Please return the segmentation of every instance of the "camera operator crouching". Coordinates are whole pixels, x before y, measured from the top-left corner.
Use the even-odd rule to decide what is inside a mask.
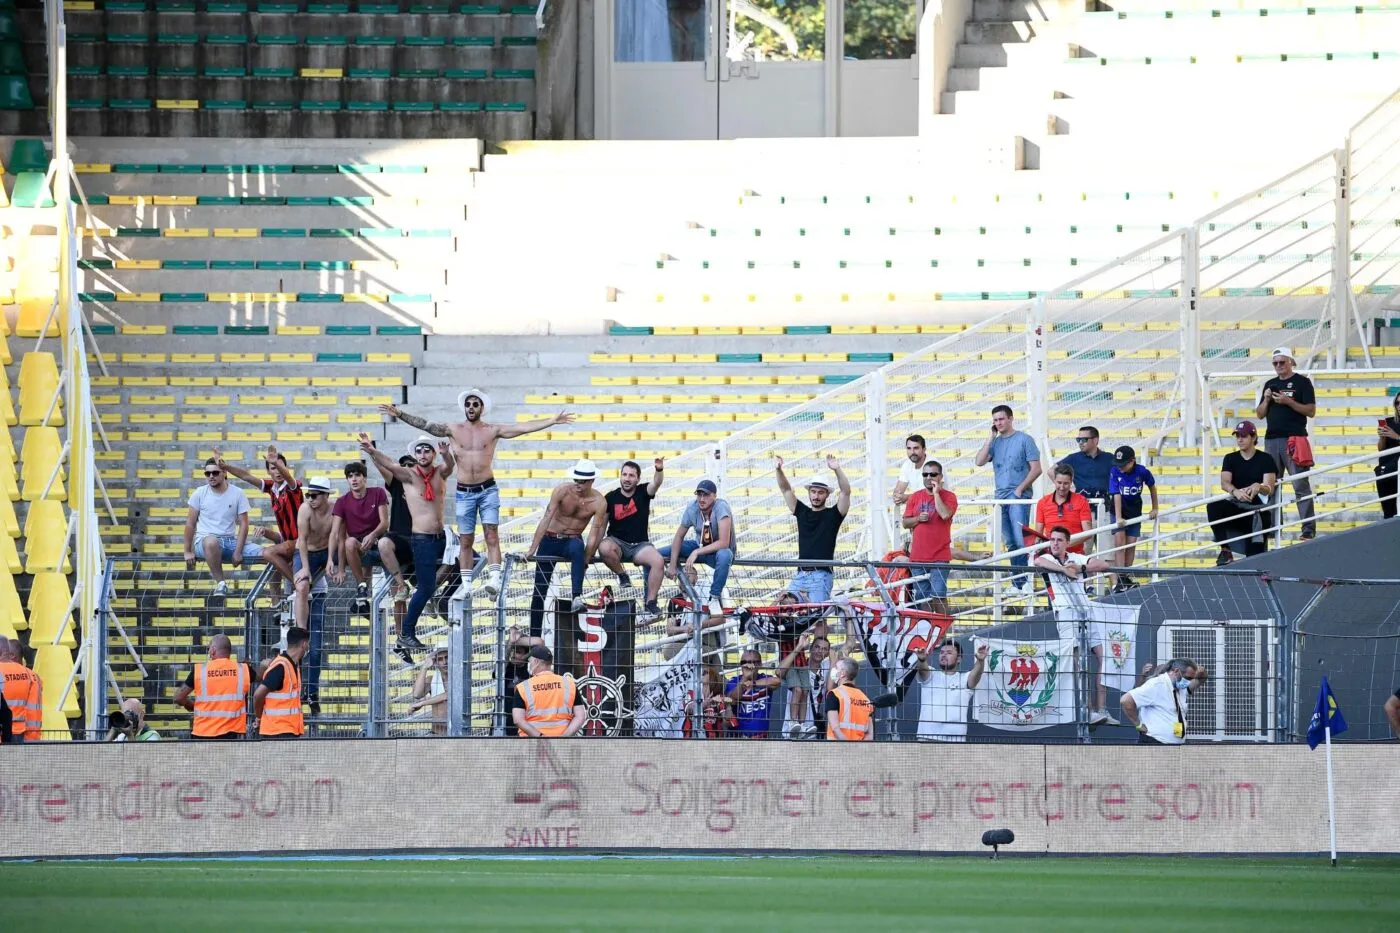
[[[120,710],[112,712],[109,716],[109,729],[104,741],[111,742],[144,741],[161,741],[161,736],[146,723],[144,707],[140,700],[132,698],[123,701]]]

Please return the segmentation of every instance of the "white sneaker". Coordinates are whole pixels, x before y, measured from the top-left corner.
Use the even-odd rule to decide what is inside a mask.
[[[498,595],[500,590],[501,576],[499,570],[492,570],[488,572],[485,580],[481,582],[478,588],[481,596],[488,600],[494,601]]]
[[[1100,709],[1092,712],[1089,722],[1089,726],[1096,726],[1108,722],[1110,718],[1106,710]],[[1117,724],[1115,720],[1114,724]]]
[[[226,581],[218,581],[211,594],[216,597],[225,597],[228,593],[228,585]]]
[[[287,636],[290,625],[284,620],[280,626],[280,638],[277,647],[279,651],[286,651],[288,648]]]
[[[723,615],[723,608],[721,600],[717,597],[712,597],[707,604],[707,607],[711,616],[719,616]]]
[[[587,609],[587,604],[583,597],[577,596],[572,599],[571,605],[571,609],[574,614],[578,614],[583,612]]]
[[[1104,710],[1099,710],[1102,714],[1102,724],[1105,724],[1113,726],[1117,726],[1122,725],[1120,721]]]

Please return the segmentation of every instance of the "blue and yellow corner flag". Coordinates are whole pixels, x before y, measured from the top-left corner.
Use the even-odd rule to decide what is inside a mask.
[[[1325,740],[1325,730],[1328,726],[1334,736],[1346,731],[1347,723],[1341,713],[1325,675],[1321,683],[1317,703],[1307,729],[1307,741],[1310,749],[1314,749]]]

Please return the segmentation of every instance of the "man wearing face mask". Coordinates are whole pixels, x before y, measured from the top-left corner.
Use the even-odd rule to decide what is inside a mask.
[[[553,654],[544,645],[529,649],[527,660],[529,679],[517,685],[512,717],[521,737],[568,737],[576,735],[587,721],[587,706],[579,699],[576,684],[572,676],[555,674],[553,670]]]
[[[1207,677],[1207,669],[1191,660],[1178,658],[1169,661],[1162,672],[1146,680],[1139,686],[1123,695],[1121,705],[1126,719],[1136,727],[1139,733],[1139,744],[1156,745],[1185,745],[1187,708],[1190,694],[1204,685]]]
[[[875,728],[874,717],[875,706],[863,691],[854,686],[859,667],[857,661],[844,657],[832,667],[832,687],[823,705],[827,722],[826,737],[828,741],[873,741]]]

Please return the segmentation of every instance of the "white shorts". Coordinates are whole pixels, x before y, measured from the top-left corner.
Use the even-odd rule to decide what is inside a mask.
[[[1079,633],[1078,623],[1082,618],[1088,622],[1087,633],[1089,649],[1102,648],[1108,640],[1110,632],[1119,626],[1132,624],[1134,607],[1095,603],[1090,603],[1084,606],[1066,612],[1067,618],[1060,618],[1060,611],[1056,612],[1056,623],[1059,638],[1063,640],[1073,639],[1077,641]]]

